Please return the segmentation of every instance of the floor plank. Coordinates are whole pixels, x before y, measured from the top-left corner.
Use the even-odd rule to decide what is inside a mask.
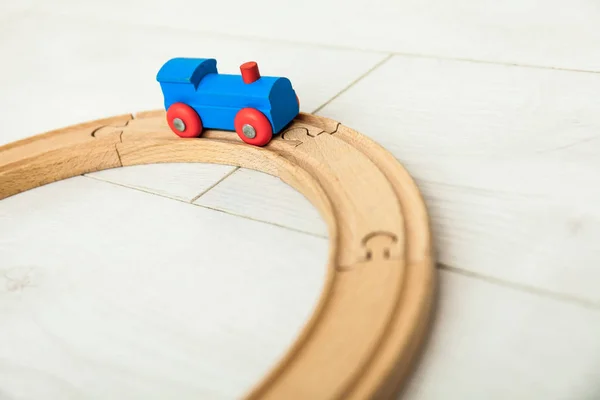
[[[258,380],[283,354],[312,312],[323,285],[328,248],[326,240],[87,178],[77,177],[20,194],[0,201],[0,397],[26,399],[158,399],[237,398]]]
[[[35,6],[36,0],[5,1],[0,1],[0,21],[2,24],[0,27],[0,38],[4,36],[2,32],[7,26],[17,22],[29,11]]]
[[[480,274],[576,297],[600,304],[600,294],[596,284],[600,279],[600,251],[596,240],[600,236],[599,187],[600,155],[600,97],[591,95],[600,91],[600,75],[594,74],[403,57],[396,56],[317,113],[336,119],[373,138],[395,155],[417,180],[429,206],[440,262]]]
[[[86,175],[90,177],[107,181],[144,191],[184,201],[190,202],[208,190],[235,170],[234,166],[204,163],[161,163],[159,164],[152,164],[129,166],[121,168],[105,170]]]
[[[402,399],[414,400],[462,399],[467,400],[486,399],[493,400],[516,399],[579,400],[600,398],[600,312],[526,293],[446,271],[441,271],[438,305],[434,324],[426,348]]]
[[[328,235],[327,226],[317,210],[302,194],[276,177],[261,172],[245,169],[240,169],[199,198],[194,203],[200,205],[267,222],[309,233],[326,237]]]
[[[333,0],[305,0],[300,7],[288,7],[275,0],[256,0],[246,4],[235,0],[212,2],[209,8],[202,2],[175,1],[111,0],[90,4],[73,0],[59,0],[51,3],[39,1],[39,8],[51,13],[148,25],[183,28],[191,30],[242,36],[254,36],[269,40],[283,40],[425,55],[592,71],[600,72],[600,30],[596,28],[600,22],[600,8],[595,0],[516,0],[494,1],[460,0],[450,2],[442,0],[415,1],[409,0],[358,0],[341,4]],[[184,7],[188,12],[180,13]]]

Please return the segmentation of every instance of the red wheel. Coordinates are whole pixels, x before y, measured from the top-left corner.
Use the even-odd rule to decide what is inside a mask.
[[[266,116],[258,110],[251,108],[244,108],[237,113],[234,122],[235,129],[241,139],[246,143],[257,146],[265,146],[272,138],[272,128],[270,123]]]
[[[183,103],[173,103],[167,111],[167,121],[172,131],[180,137],[187,138],[198,137],[202,132],[203,126],[200,118],[196,112],[189,106]]]

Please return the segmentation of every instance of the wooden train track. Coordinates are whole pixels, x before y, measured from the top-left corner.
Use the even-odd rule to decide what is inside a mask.
[[[46,184],[70,177],[100,170],[140,164],[170,162],[201,162],[234,165],[261,171],[278,177],[305,195],[319,211],[328,224],[330,241],[327,281],[314,313],[283,359],[247,394],[246,399],[386,399],[396,396],[410,369],[426,334],[434,297],[435,273],[428,217],[421,195],[408,173],[391,154],[366,137],[335,121],[301,113],[286,130],[264,147],[255,147],[243,143],[235,133],[207,130],[200,139],[182,139],[173,134],[167,125],[164,111],[151,111],[98,120],[42,134],[0,147],[0,199]]]

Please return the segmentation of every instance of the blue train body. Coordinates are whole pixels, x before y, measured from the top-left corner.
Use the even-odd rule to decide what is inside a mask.
[[[164,98],[164,107],[168,111],[173,104],[182,103],[192,108],[199,116],[202,128],[228,130],[232,131],[236,130],[234,122],[241,109],[250,108],[260,111],[269,121],[273,134],[277,134],[299,114],[299,101],[289,79],[281,77],[260,76],[254,63],[256,76],[244,75],[246,71],[242,70],[242,75],[219,74],[217,70],[215,59],[205,58],[174,58],[167,61],[160,69],[156,78],[160,85]]]

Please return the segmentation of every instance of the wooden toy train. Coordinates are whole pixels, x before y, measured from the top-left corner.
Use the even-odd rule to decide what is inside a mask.
[[[299,113],[299,100],[288,78],[267,76],[261,77],[256,62],[248,62],[240,65],[241,75],[221,74],[217,72],[216,59],[194,58],[174,58],[167,61],[160,69],[156,78],[159,83],[163,94],[168,124],[172,131],[179,136],[185,138],[199,137],[204,129],[215,129],[235,131],[244,142],[257,146],[264,146],[271,140],[273,135],[280,133]]]

